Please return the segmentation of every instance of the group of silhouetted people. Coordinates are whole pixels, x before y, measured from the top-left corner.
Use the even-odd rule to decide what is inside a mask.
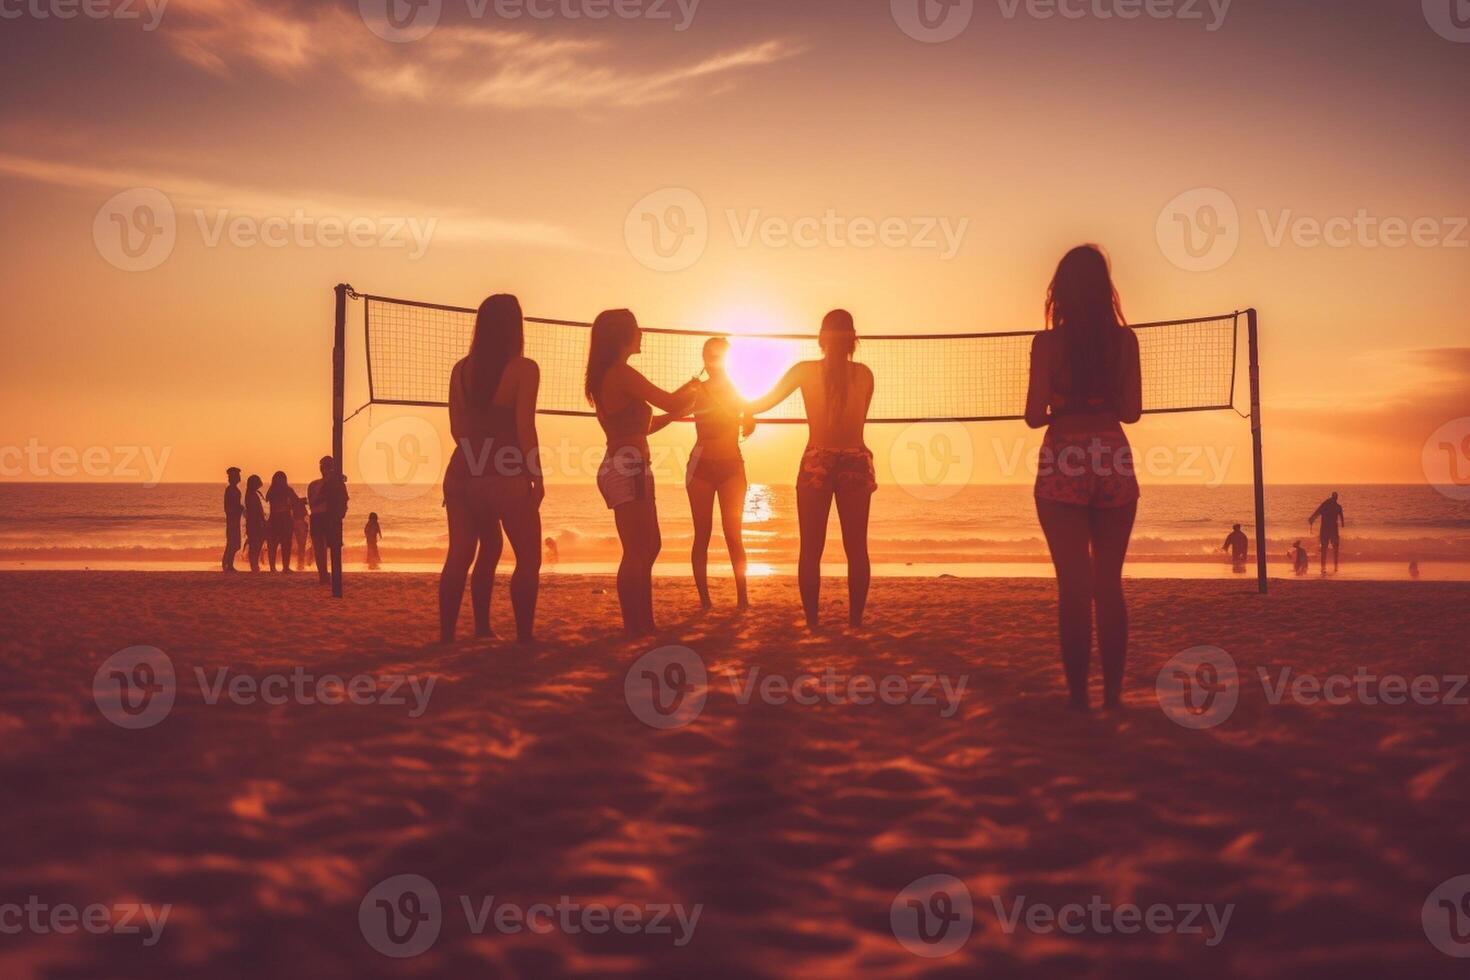
[[[330,557],[334,548],[340,550],[349,497],[344,478],[337,473],[334,458],[328,455],[320,460],[320,478],[310,483],[305,499],[292,488],[284,471],[274,472],[269,487],[254,473],[245,482],[243,496],[240,488],[241,470],[234,466],[227,470],[228,484],[223,494],[227,538],[221,565],[225,573],[236,573],[235,563],[242,547],[251,571],[260,571],[263,556],[272,572],[278,570],[291,573],[293,550],[297,569],[305,570],[309,559],[314,561],[321,583],[329,582]],[[376,526],[375,514],[368,526]],[[369,553],[376,552],[375,541]]]
[[[592,327],[583,389],[607,440],[596,483],[613,516],[622,549],[616,585],[626,635],[640,638],[657,633],[651,571],[662,546],[648,436],[674,420],[693,416],[696,440],[684,481],[696,528],[691,560],[701,605],[710,607],[706,560],[717,508],[734,572],[738,606],[748,606],[741,524],[747,485],[740,445],[762,414],[801,390],[810,436],[795,479],[800,532],[799,591],[808,627],[819,626],[821,562],[831,510],[836,505],[847,562],[849,624],[861,626],[871,577],[867,535],[871,497],[877,486],[873,458],[863,436],[875,385],[872,370],[852,359],[859,342],[853,316],[840,308],[825,315],[819,333],[820,359],[798,363],[762,398],[741,399],[724,369],[728,341],[714,337],[704,346],[700,375],[672,392],[659,388],[628,362],[642,347],[636,316],[622,309],[599,313]],[[1026,421],[1047,431],[1035,489],[1037,510],[1057,572],[1063,662],[1073,705],[1086,710],[1094,609],[1102,664],[1104,705],[1120,703],[1129,629],[1121,576],[1140,494],[1123,428],[1141,416],[1142,388],[1138,341],[1124,319],[1107,260],[1096,246],[1074,248],[1061,260],[1046,294],[1046,326],[1033,342]],[[469,352],[452,368],[448,410],[455,449],[443,481],[450,544],[439,585],[441,640],[453,641],[467,578],[477,636],[491,637],[490,604],[496,566],[507,538],[517,559],[510,587],[518,640],[532,641],[541,562],[540,505],[545,495],[536,425],[539,366],[524,356],[523,316],[515,296],[492,295],[479,308]]]
[[[1345,514],[1337,492],[1333,492],[1330,497],[1323,501],[1309,518],[1309,529],[1321,521],[1319,536],[1321,573],[1326,576],[1328,556],[1331,552],[1334,573],[1339,570],[1340,562],[1339,555],[1341,539],[1341,528],[1346,526]],[[1235,524],[1227,537],[1221,550],[1230,553],[1233,566],[1238,571],[1244,571],[1249,554],[1249,541],[1240,524]],[[1305,575],[1310,568],[1310,558],[1301,540],[1296,540],[1286,554],[1296,576]],[[1414,563],[1412,574],[1417,573],[1417,563]]]

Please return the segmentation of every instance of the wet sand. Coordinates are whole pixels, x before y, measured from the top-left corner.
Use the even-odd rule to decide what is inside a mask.
[[[327,602],[311,576],[18,572],[0,574],[0,748],[6,792],[0,902],[172,906],[154,946],[138,935],[0,933],[0,976],[25,977],[916,977],[1453,977],[1465,970],[1426,939],[1420,909],[1435,886],[1470,869],[1465,705],[1271,702],[1256,669],[1315,674],[1463,675],[1469,587],[1461,584],[1280,581],[1262,598],[1248,581],[1132,581],[1133,645],[1126,710],[1084,717],[1065,710],[1054,640],[1052,584],[1040,580],[876,579],[866,628],[805,632],[793,579],[757,580],[750,614],[734,613],[729,580],[716,580],[717,610],[700,616],[691,586],[662,578],[656,586],[664,636],[638,645],[610,637],[618,621],[611,579],[556,575],[545,582],[536,648],[478,641],[437,646],[432,575],[351,575],[343,602]],[[996,914],[1023,902],[1232,907],[1225,935],[1008,931]],[[647,919],[658,906],[701,907],[691,935],[638,932],[474,932],[459,899],[480,903],[633,905]],[[1172,656],[1203,643],[1226,649],[1240,667],[1239,705],[1217,728],[1186,729],[1160,710],[1154,683]],[[128,731],[107,720],[93,696],[94,675],[113,653],[138,644],[166,652],[178,677],[173,707],[152,726]],[[420,956],[395,960],[373,949],[359,921],[365,897],[383,880],[406,873],[432,881],[444,905],[438,939]],[[970,938],[947,957],[917,957],[896,940],[889,909],[902,888],[930,874],[959,878],[974,900]],[[629,707],[624,681],[641,654],[668,644],[692,649],[711,676],[703,711],[682,727],[651,728]],[[852,704],[740,695],[752,668],[788,681],[806,673],[965,681],[957,701]],[[207,701],[221,669],[256,681],[302,668],[315,677],[370,675],[376,703]],[[844,620],[845,584],[832,580],[824,594],[832,624]],[[511,634],[503,582],[496,596],[496,627]]]

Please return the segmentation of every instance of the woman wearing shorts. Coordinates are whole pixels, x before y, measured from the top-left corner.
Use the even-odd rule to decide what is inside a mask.
[[[1121,578],[1139,497],[1131,449],[1122,427],[1141,417],[1141,377],[1138,339],[1125,321],[1106,257],[1096,246],[1086,245],[1071,250],[1061,261],[1049,287],[1045,306],[1047,329],[1033,340],[1025,421],[1033,428],[1046,428],[1034,492],[1038,514],[1057,574],[1062,657],[1072,707],[1088,711],[1092,615],[1095,606],[1105,708],[1120,705],[1128,638],[1128,619]]]

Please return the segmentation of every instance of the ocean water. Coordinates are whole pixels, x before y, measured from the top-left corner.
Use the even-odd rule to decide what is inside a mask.
[[[11,567],[214,568],[222,547],[221,485],[12,484],[0,484],[0,566]],[[870,549],[879,574],[1050,574],[1028,486],[902,487],[882,486],[871,506]],[[1292,542],[1301,538],[1316,562],[1316,536],[1306,518],[1333,489],[1339,490],[1347,518],[1342,551],[1345,575],[1403,578],[1410,561],[1419,561],[1425,578],[1470,578],[1470,503],[1451,500],[1425,485],[1377,486],[1276,486],[1267,488],[1268,559],[1281,565]],[[1245,523],[1254,548],[1252,490],[1247,486],[1198,487],[1146,486],[1130,551],[1131,573],[1196,576],[1232,574],[1220,550],[1232,522]],[[392,487],[389,494],[354,485],[345,559],[350,568],[363,561],[362,526],[370,510],[381,516],[385,568],[428,570],[442,560],[447,531],[438,487]],[[620,554],[613,521],[593,485],[554,485],[542,508],[544,535],[557,541],[560,571],[605,571]],[[798,540],[793,488],[756,484],[747,496],[745,537],[754,571],[785,573],[794,569]],[[659,500],[664,546],[661,571],[674,575],[687,567],[692,525],[686,497],[678,484],[660,484]],[[724,574],[726,558],[717,528],[711,551],[711,573]],[[840,563],[842,556],[835,512],[829,534],[827,561]]]

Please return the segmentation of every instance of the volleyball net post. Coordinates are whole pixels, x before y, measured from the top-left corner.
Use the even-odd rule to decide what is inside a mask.
[[[1250,399],[1250,421],[1252,436],[1254,499],[1256,532],[1258,586],[1260,594],[1265,595],[1268,591],[1267,560],[1267,539],[1264,492],[1262,427],[1260,397],[1260,371],[1258,321],[1257,311],[1252,308],[1246,311],[1247,322]]]
[[[343,442],[345,387],[345,358],[347,299],[352,287],[347,284],[338,284],[335,289],[334,344],[333,348],[332,451],[335,471],[334,478],[341,478],[344,473]],[[343,596],[342,572],[342,544],[341,535],[335,535],[330,543],[329,556],[332,594],[335,599]]]

